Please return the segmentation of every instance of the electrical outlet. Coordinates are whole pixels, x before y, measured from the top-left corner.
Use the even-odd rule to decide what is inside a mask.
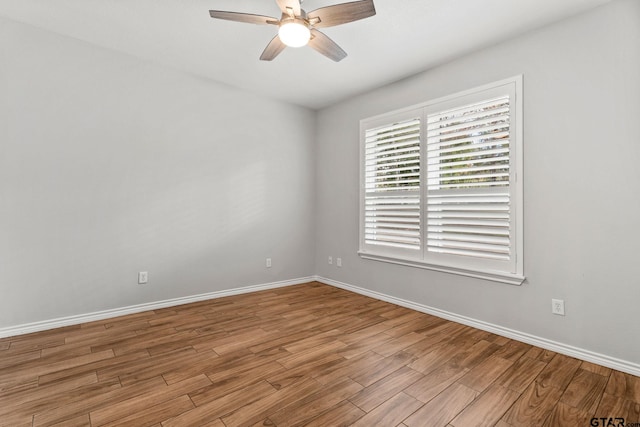
[[[138,275],[138,284],[144,284],[148,283],[148,272],[144,271],[146,272],[139,272]]]
[[[328,256],[328,264],[331,265],[333,264],[333,258],[332,256]]]
[[[336,258],[336,263],[337,267],[342,267],[342,259],[340,258]]]
[[[271,268],[272,266],[272,262],[271,258],[266,258],[266,260],[265,264],[267,268]]]
[[[565,314],[564,300],[556,299],[552,299],[552,313],[558,315],[560,315],[564,316]]]

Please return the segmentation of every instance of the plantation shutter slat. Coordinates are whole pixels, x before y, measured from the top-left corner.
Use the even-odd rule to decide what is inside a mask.
[[[396,132],[397,128],[397,123],[393,123],[393,124],[382,126],[377,127],[375,134],[369,134],[365,135],[365,141],[377,141],[377,139],[381,137],[385,137],[386,141],[393,140],[393,136],[389,137],[386,133],[392,132]],[[419,129],[420,125],[420,120],[417,118],[411,121],[406,121],[405,131],[412,132],[416,129]]]
[[[473,122],[472,133],[468,127],[460,125],[456,126],[455,129],[450,129],[449,132],[444,135],[435,130],[430,130],[427,139],[428,143],[440,144],[445,142],[451,143],[457,139],[472,137],[474,132],[477,135],[486,135],[494,133],[498,131],[503,131],[506,125],[505,123],[497,122],[494,120],[488,124],[485,124],[486,120],[477,123]]]
[[[417,250],[421,249],[421,232],[420,159],[420,118],[413,118],[365,131],[365,161],[364,240],[365,244],[396,248]]]
[[[434,113],[430,115],[434,120],[434,122],[428,122],[427,126],[431,128],[438,126],[441,124],[448,124],[457,120],[457,117],[466,112],[469,106],[464,106],[452,108],[445,111]],[[472,105],[476,108],[476,117],[483,117],[501,110],[510,109],[506,104],[502,105],[501,107],[495,108],[495,97],[484,101],[477,102]],[[490,111],[489,109],[493,107]]]
[[[450,174],[461,173],[465,173],[475,171],[493,171],[497,170],[502,171],[507,171],[508,167],[501,165],[483,165],[477,166],[473,165],[466,167],[464,167],[468,165],[463,162],[460,167],[455,169],[455,171],[451,171]],[[439,171],[435,172],[428,172],[427,176],[433,178],[442,175],[442,172]]]
[[[512,251],[510,180],[510,96],[500,96],[486,101],[428,115],[427,120],[427,187],[426,248],[429,253],[470,257],[489,260],[509,261]]]
[[[494,146],[496,139],[500,139],[503,145],[507,145],[508,141],[503,137],[501,138],[468,138],[462,141],[456,140],[456,145],[446,144],[439,144],[440,148],[436,150],[433,149],[433,146],[429,147],[429,152],[435,155],[442,156],[446,154],[452,153],[456,153],[460,152],[462,145],[470,142],[474,142],[472,150],[475,151],[479,150],[485,147]],[[502,134],[506,134],[504,131]]]
[[[471,142],[479,142],[498,139],[502,139],[509,136],[509,131],[501,131],[491,134],[489,137],[485,135],[470,136],[466,138],[459,138],[452,142],[455,144],[459,145]],[[449,148],[453,145],[450,141],[445,140],[438,142],[433,140],[431,144],[428,148],[429,151],[437,150],[445,148]]]
[[[411,173],[392,173],[381,176],[377,176],[370,178],[368,178],[366,182],[372,183],[373,182],[380,182],[391,181],[396,182],[400,180],[405,183],[412,182],[420,182],[419,174]]]
[[[501,160],[508,159],[509,147],[508,149],[507,143],[501,141],[497,147],[495,143],[490,145],[491,149],[484,149],[481,147],[477,147],[474,151],[468,152],[458,152],[454,154],[445,155],[441,156],[436,153],[433,154],[434,157],[429,159],[437,158],[440,162],[439,167],[446,170],[448,167],[445,162],[452,160],[457,161],[465,160],[468,158],[473,158],[487,162],[493,162]],[[433,164],[430,160],[428,164]]]
[[[399,141],[405,141],[414,137],[415,136],[411,133],[403,135],[397,136],[387,136],[385,142],[385,147],[393,146]],[[385,132],[378,132],[378,134],[364,140],[366,144],[378,145],[377,142],[377,138]],[[410,132],[419,131],[419,122],[414,124],[406,127],[405,131]]]
[[[464,234],[451,233],[447,236],[449,241],[475,242],[492,243],[500,245],[508,244],[508,237],[490,236],[480,236],[476,237]],[[440,239],[441,236],[437,233],[428,234],[428,239]]]
[[[411,151],[407,153],[402,153],[398,155],[398,153],[393,153],[397,155],[392,156],[387,153],[383,153],[378,156],[371,156],[366,159],[366,166],[375,165],[390,164],[394,163],[398,160],[405,160],[406,162],[410,162],[412,158],[415,158],[415,154],[414,151]]]
[[[452,160],[447,162],[446,167],[450,169],[455,168],[459,166],[476,166],[493,165],[493,163],[500,165],[504,165],[504,160],[509,160],[508,157],[510,156],[497,156],[488,160],[485,158],[468,158],[458,161]],[[436,173],[440,173],[440,172],[436,167]],[[431,160],[434,162],[433,164],[435,164],[435,160]]]

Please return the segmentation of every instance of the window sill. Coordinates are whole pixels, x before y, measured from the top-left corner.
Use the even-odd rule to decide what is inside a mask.
[[[416,260],[411,260],[386,256],[359,251],[358,253],[361,258],[366,259],[413,267],[448,273],[503,283],[520,286],[524,281],[525,277],[520,275],[493,271],[469,270],[448,266],[431,264]]]

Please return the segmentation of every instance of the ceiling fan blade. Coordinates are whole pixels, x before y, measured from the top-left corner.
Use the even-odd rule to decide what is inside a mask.
[[[264,25],[268,24],[272,24],[277,25],[280,21],[276,18],[266,16],[243,13],[224,11],[210,10],[210,16],[213,18],[228,20],[233,21],[248,23]]]
[[[327,36],[318,30],[312,29],[311,32],[311,39],[308,44],[311,47],[320,53],[326,56],[334,61],[339,62],[347,56],[347,53],[341,48],[332,40]]]
[[[362,19],[375,15],[376,11],[372,0],[362,0],[352,2],[333,5],[317,9],[308,13],[309,21],[317,28],[321,28],[334,26]],[[318,19],[319,17],[319,22],[313,22]]]
[[[297,17],[301,15],[301,6],[299,0],[276,0],[279,7],[284,14],[291,16],[291,13],[293,13],[293,17]]]
[[[277,34],[270,42],[265,49],[261,55],[259,60],[271,61],[285,49],[286,45],[282,42]]]

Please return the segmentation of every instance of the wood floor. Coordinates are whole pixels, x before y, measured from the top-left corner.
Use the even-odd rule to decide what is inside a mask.
[[[301,285],[207,301],[0,340],[0,426],[194,426],[198,427],[251,426],[482,426],[589,426],[592,417],[624,418],[627,424],[640,422],[640,378],[615,371],[401,307],[317,283]]]

